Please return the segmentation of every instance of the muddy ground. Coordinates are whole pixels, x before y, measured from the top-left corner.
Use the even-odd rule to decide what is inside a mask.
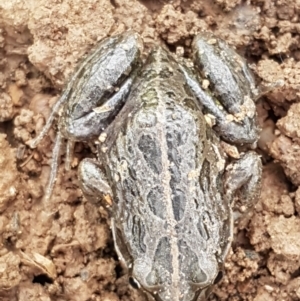
[[[202,0],[147,1],[119,0],[1,0],[0,5],[0,225],[0,300],[89,301],[144,300],[135,289],[131,288],[117,260],[114,250],[106,211],[102,208],[97,209],[83,198],[77,183],[76,168],[81,159],[92,154],[88,147],[79,143],[76,147],[71,171],[66,173],[62,163],[51,202],[43,203],[42,198],[49,173],[55,130],[51,130],[49,134],[36,149],[30,149],[26,143],[40,131],[67,78],[71,75],[78,61],[102,38],[132,28],[143,37],[146,47],[154,42],[167,44],[173,52],[179,46],[183,46],[188,57],[190,44],[194,34],[202,30],[210,30],[234,46],[247,59],[260,85],[266,92],[257,105],[262,131],[258,149],[264,164],[262,192],[249,223],[235,228],[236,236],[233,246],[225,265],[226,273],[219,285],[215,288],[209,300],[250,300],[257,301],[300,300],[300,160],[300,19],[300,0]]]

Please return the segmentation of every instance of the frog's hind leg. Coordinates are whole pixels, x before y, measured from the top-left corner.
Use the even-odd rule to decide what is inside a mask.
[[[226,194],[228,198],[233,200],[232,206],[235,220],[237,220],[245,213],[249,212],[249,209],[253,207],[253,206],[259,198],[261,185],[262,164],[259,155],[252,151],[242,155],[240,159],[234,161],[227,166],[225,176],[224,186]]]
[[[71,80],[66,89],[62,95],[54,105],[52,109],[51,113],[45,125],[40,133],[34,139],[30,140],[28,144],[31,148],[35,148],[43,139],[48,133],[54,121],[58,116],[60,110],[64,104],[68,99],[69,94],[71,90],[72,84],[75,80]],[[50,177],[48,181],[43,199],[45,203],[49,201],[52,194],[58,171],[59,159],[62,141],[63,138],[61,133],[58,130],[55,141],[52,158],[51,167]],[[71,160],[70,150],[75,144],[69,145],[68,143],[67,152],[68,155],[66,161],[66,166]]]
[[[204,107],[206,112],[213,116],[215,119],[216,126],[214,128],[222,137],[225,140],[229,142],[243,144],[252,144],[256,142],[258,135],[259,130],[256,125],[255,110],[255,106],[251,99],[249,101],[248,111],[252,111],[251,116],[246,115],[244,119],[238,121],[233,118],[230,118],[234,116],[229,114],[221,106],[216,98],[210,92],[205,90],[199,83],[197,78],[194,73],[190,71],[181,63],[180,68],[184,75],[186,80],[187,84],[196,98],[199,105]]]
[[[44,196],[43,201],[45,205],[49,201],[52,194],[55,182],[56,182],[58,170],[60,155],[61,146],[63,137],[62,136],[60,132],[58,132],[55,141],[52,158],[50,170],[50,176],[46,187]]]

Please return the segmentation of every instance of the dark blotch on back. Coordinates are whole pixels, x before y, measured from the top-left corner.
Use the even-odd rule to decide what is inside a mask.
[[[173,209],[174,217],[176,220],[177,221],[181,220],[184,214],[186,202],[186,198],[184,193],[181,190],[177,189],[176,190],[172,190],[173,194],[172,201],[172,205]]]
[[[162,237],[159,242],[155,253],[154,260],[156,263],[154,266],[158,267],[159,266],[165,270],[171,272],[169,273],[173,273],[172,262],[171,254],[171,250],[169,238],[165,237]]]
[[[166,136],[167,140],[168,149],[169,148],[173,147],[171,148],[177,147],[186,143],[186,135],[187,135],[184,129],[183,128],[181,133],[180,131],[173,129],[169,129]]]
[[[146,251],[146,246],[144,242],[145,232],[145,227],[143,223],[139,217],[138,216],[134,216],[132,222],[132,232],[133,242],[136,246],[136,247],[140,249],[141,252],[145,253]]]
[[[161,219],[165,219],[165,215],[166,209],[165,204],[163,199],[163,195],[162,191],[160,187],[156,186],[157,187],[152,188],[148,194],[147,197],[147,201],[151,211],[153,212],[153,214],[161,218]]]
[[[196,225],[199,232],[199,233],[203,239],[207,241],[210,238],[208,228],[207,230],[207,226],[205,222],[205,218],[201,217],[200,216]]]
[[[158,144],[156,140],[149,135],[144,135],[139,139],[138,146],[139,148],[142,153],[145,160],[149,166],[156,174],[160,174],[162,172],[161,151]]]
[[[174,129],[170,128],[168,131],[166,136],[168,149],[168,158],[170,162],[169,170],[171,175],[170,184],[172,192],[172,205],[174,217],[176,221],[181,220],[184,214],[186,204],[186,200],[185,195],[179,188],[178,190],[178,185],[181,180],[181,176],[180,164],[182,160],[180,152],[178,151],[178,147],[182,142],[182,138],[180,133]]]
[[[210,165],[208,161],[206,160],[204,160],[201,171],[200,176],[200,185],[202,189],[202,191],[209,191],[210,183]]]

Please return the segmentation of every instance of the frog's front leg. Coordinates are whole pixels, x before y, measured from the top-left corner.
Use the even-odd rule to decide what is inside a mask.
[[[107,180],[107,178],[100,163],[94,159],[86,158],[79,163],[78,171],[79,185],[83,193],[87,200],[99,206],[100,205],[104,206],[110,212],[113,206],[112,190]],[[126,245],[120,237],[113,218],[111,218],[111,225],[115,247],[118,256],[125,269],[128,269],[128,265],[127,263],[131,261],[131,258],[126,246]]]
[[[109,209],[112,205],[112,192],[102,168],[101,164],[97,161],[93,159],[87,158],[81,161],[79,165],[78,170],[79,185],[82,191],[84,196],[90,201],[95,204],[104,206]]]
[[[252,151],[241,155],[240,159],[232,161],[226,168],[226,171],[224,177],[224,184],[225,192],[228,198],[232,200],[232,204],[234,215],[236,221],[243,213],[248,212],[251,207],[255,204],[260,193],[261,187],[262,164],[259,155]]]

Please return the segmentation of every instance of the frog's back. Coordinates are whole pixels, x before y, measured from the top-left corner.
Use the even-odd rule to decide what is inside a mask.
[[[125,258],[128,265],[133,262],[133,274],[147,289],[158,289],[163,285],[162,299],[169,297],[173,300],[193,300],[190,281],[207,287],[218,272],[218,259],[224,255],[230,226],[228,222],[229,209],[222,199],[222,187],[219,187],[219,178],[223,172],[222,167],[215,165],[216,160],[221,158],[218,146],[213,144],[217,139],[207,126],[201,111],[185,84],[184,78],[175,60],[165,50],[158,48],[149,58],[146,66],[134,86],[127,104],[120,116],[126,120],[115,120],[118,128],[107,154],[107,163],[111,172],[111,180],[116,203],[115,210],[115,221],[117,230],[120,234],[121,244],[125,244],[133,258]]]

